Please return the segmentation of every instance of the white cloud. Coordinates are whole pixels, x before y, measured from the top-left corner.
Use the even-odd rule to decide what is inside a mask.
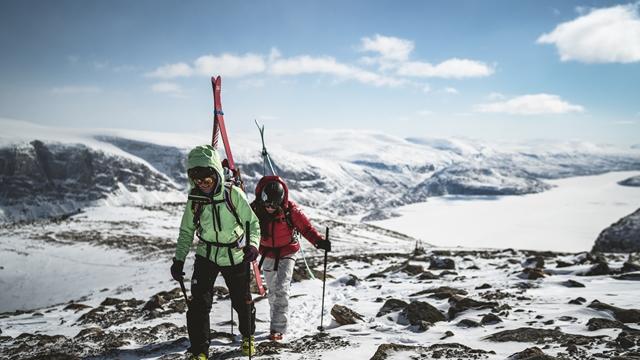
[[[162,93],[180,97],[184,95],[182,88],[178,84],[169,82],[159,82],[161,83],[156,83],[151,86],[151,90],[156,93]]]
[[[425,84],[423,88],[422,89],[423,92],[426,93],[430,93],[432,90],[431,86],[429,84]]]
[[[343,64],[338,62],[332,57],[313,57],[305,55],[288,58],[280,58],[273,62],[270,66],[269,72],[274,75],[289,75],[312,74],[327,74],[336,76],[345,79],[352,79],[367,84],[371,84],[377,86],[396,86],[401,85],[404,81],[370,72],[350,65]]]
[[[424,77],[455,78],[478,77],[484,77],[493,74],[494,70],[491,66],[486,65],[485,63],[473,60],[453,58],[435,65],[425,62],[408,62],[401,64],[397,71],[399,75],[407,76]]]
[[[153,71],[149,73],[145,74],[146,77],[167,79],[179,77],[184,77],[191,76],[194,72],[191,66],[185,63],[178,63],[174,64],[170,64],[159,67]]]
[[[70,86],[55,87],[50,91],[54,94],[94,94],[102,92],[101,88],[94,86]]]
[[[458,90],[452,87],[447,87],[443,89],[443,92],[449,94],[457,94],[459,93]]]
[[[266,66],[263,56],[252,54],[246,54],[242,56],[237,56],[225,53],[219,56],[209,55],[199,57],[194,63],[196,71],[199,74],[212,76],[218,74],[230,77],[239,77],[265,72]]]
[[[225,53],[219,56],[211,55],[205,55],[198,58],[193,62],[193,66],[183,62],[174,64],[170,64],[162,66],[149,73],[145,74],[146,77],[168,79],[180,77],[189,77],[197,74],[202,75],[208,75],[212,76],[218,74],[230,77],[239,77],[264,72],[266,68],[266,64],[262,55],[248,54],[240,56]]]
[[[639,3],[622,5],[607,8],[595,9],[573,20],[559,24],[552,32],[541,35],[536,41],[541,44],[554,44],[557,48],[562,61],[569,61],[573,60],[588,63],[630,63],[640,61],[640,18],[638,11],[640,7]]]
[[[398,61],[402,62],[408,60],[409,55],[413,50],[415,46],[413,41],[394,37],[382,36],[383,35],[376,34],[373,38],[365,37],[361,39],[361,50],[375,52],[379,54],[381,58],[385,60]]]
[[[629,120],[621,120],[617,121],[612,122],[617,125],[634,125],[638,123],[637,121]]]
[[[576,112],[584,112],[583,106],[571,104],[563,100],[558,95],[546,94],[536,94],[519,96],[506,101],[489,103],[476,105],[473,109],[477,112],[492,113],[503,113],[515,115],[531,115],[554,114],[562,114]]]

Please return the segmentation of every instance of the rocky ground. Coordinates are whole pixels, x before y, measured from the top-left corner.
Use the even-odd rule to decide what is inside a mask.
[[[616,254],[574,254],[508,250],[458,250],[426,248],[405,253],[349,254],[330,256],[327,286],[327,303],[326,332],[315,331],[317,306],[318,280],[312,280],[299,262],[292,288],[292,323],[299,327],[280,343],[266,342],[267,302],[258,297],[258,334],[257,358],[272,359],[350,358],[367,359],[502,359],[574,359],[599,358],[636,359],[640,357],[640,310],[633,307],[640,288],[640,266],[636,257]],[[179,288],[168,288],[145,298],[103,297],[98,304],[90,299],[77,299],[64,304],[33,310],[0,314],[0,354],[7,359],[64,358],[182,358],[188,343],[184,319],[185,301]],[[211,356],[215,359],[239,358],[237,337],[228,332],[229,324],[213,315]],[[228,309],[227,289],[219,285],[216,289],[215,302]],[[321,275],[321,257],[308,258],[316,275]],[[314,296],[306,296],[305,289],[313,289]]]

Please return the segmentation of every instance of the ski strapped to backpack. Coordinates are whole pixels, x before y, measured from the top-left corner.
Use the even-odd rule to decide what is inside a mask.
[[[277,173],[266,147],[264,137],[264,125],[261,126],[254,118],[254,121],[260,133],[262,145],[262,149],[261,154],[263,158],[263,176],[266,176],[267,165],[271,173],[271,174],[277,176]],[[290,209],[285,210],[285,218],[290,229],[294,231],[292,235],[292,243],[298,240],[299,234],[293,224],[291,218]],[[302,258],[307,272],[311,279],[316,279],[308,264],[304,251],[303,242],[299,241]],[[278,249],[276,257],[274,268],[277,272],[280,257]],[[261,268],[265,257],[263,256],[258,267]]]
[[[212,139],[212,146],[217,149],[218,141],[218,135],[222,136],[222,140],[225,150],[226,158],[223,162],[223,166],[228,169],[233,178],[234,183],[244,191],[244,185],[242,181],[239,169],[236,169],[232,154],[224,120],[224,112],[222,111],[221,96],[221,76],[216,77],[211,77],[211,81],[213,90],[214,106],[214,119]],[[263,296],[266,292],[263,285],[261,276],[257,261],[253,261],[252,264],[259,294]],[[229,201],[230,206],[234,205]],[[234,213],[236,217],[237,219],[237,214]],[[246,246],[250,245],[248,242]]]

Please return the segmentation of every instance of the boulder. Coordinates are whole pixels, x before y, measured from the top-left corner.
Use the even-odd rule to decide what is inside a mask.
[[[336,304],[331,308],[331,314],[338,324],[343,325],[355,324],[358,320],[362,321],[364,320],[363,316],[345,306],[340,305]]]
[[[640,251],[640,209],[637,209],[636,211],[622,218],[601,232],[596,240],[591,252],[636,252]]]
[[[414,301],[402,310],[398,319],[398,323],[404,325],[410,324],[413,325],[419,325],[422,320],[432,324],[441,321],[445,321],[446,317],[436,308],[426,302]]]
[[[401,300],[395,299],[388,299],[384,304],[376,315],[376,317],[380,317],[390,313],[402,310],[407,307],[408,303],[405,302]]]
[[[603,311],[608,311],[613,313],[614,318],[624,323],[636,323],[640,322],[640,310],[636,309],[625,309],[617,307],[604,303],[595,300],[587,307]]]
[[[471,298],[467,297],[454,296],[449,299],[450,307],[448,311],[448,315],[450,320],[454,319],[458,314],[467,310],[472,309],[476,309],[476,310],[489,308],[494,309],[498,307],[498,302],[490,302],[478,301]]]
[[[430,264],[429,269],[432,270],[454,270],[455,268],[455,264],[454,260],[450,258],[432,257],[430,261]]]

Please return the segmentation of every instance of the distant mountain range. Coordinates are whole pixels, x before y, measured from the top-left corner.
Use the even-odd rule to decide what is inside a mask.
[[[523,144],[501,144],[462,139],[399,138],[379,133],[353,130],[309,130],[297,134],[276,131],[267,135],[267,142],[278,173],[288,181],[293,199],[304,205],[318,210],[362,220],[375,220],[393,216],[396,207],[448,194],[465,195],[517,195],[540,192],[551,187],[544,180],[617,171],[640,170],[640,149],[615,147],[581,142],[539,142]],[[8,131],[0,136],[0,221],[12,221],[57,216],[75,212],[95,202],[145,204],[172,201],[184,201],[186,192],[185,158],[190,146],[207,141],[208,136],[134,132],[123,130],[87,130],[47,128],[21,122],[0,120],[0,126]],[[240,166],[250,194],[264,169],[260,153],[261,146],[257,135],[240,134],[232,138],[235,160]]]

